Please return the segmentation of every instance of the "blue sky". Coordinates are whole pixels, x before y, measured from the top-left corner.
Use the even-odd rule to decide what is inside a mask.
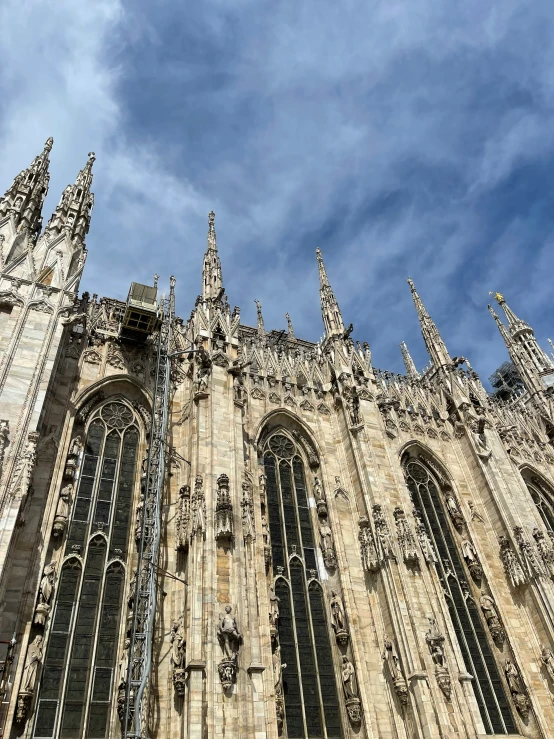
[[[208,0],[198,3],[103,0],[4,0],[0,7],[0,28],[9,29],[0,47],[0,190],[37,154],[48,135],[54,136],[47,218],[66,183],[73,181],[89,150],[95,150],[94,189],[96,197],[83,289],[124,299],[131,280],[149,282],[156,271],[164,284],[176,274],[179,312],[187,318],[198,292],[209,210],[214,208],[224,278],[231,305],[240,304],[244,323],[255,324],[255,297],[262,301],[266,328],[284,328],[288,310],[298,336],[316,341],[322,333],[315,252],[320,247],[346,323],[354,322],[354,338],[371,343],[375,366],[401,371],[399,341],[406,340],[419,367],[428,363],[405,278],[411,276],[453,355],[466,355],[484,379],[507,357],[502,341],[486,309],[489,289],[504,292],[514,310],[533,325],[542,344],[554,331],[551,320],[554,265],[554,6],[551,0],[484,2],[480,0],[366,0],[270,2],[263,0]]]

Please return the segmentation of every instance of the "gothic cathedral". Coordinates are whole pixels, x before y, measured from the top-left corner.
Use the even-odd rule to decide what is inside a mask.
[[[466,739],[489,736],[554,737],[554,361],[536,342],[533,329],[496,294],[504,321],[490,308],[525,391],[505,401],[488,395],[467,358],[452,357],[412,282],[408,280],[431,363],[419,374],[404,343],[405,376],[373,368],[369,345],[352,341],[317,249],[324,337],[317,345],[296,337],[288,315],[288,331],[267,331],[257,302],[257,327],[242,325],[239,308],[229,309],[211,212],[200,292],[187,321],[175,315],[175,279],[162,299],[157,286],[132,283],[127,302],[79,292],[91,215],[93,153],[43,229],[41,212],[49,181],[50,138],[41,153],[15,179],[0,203],[0,736],[29,739]]]

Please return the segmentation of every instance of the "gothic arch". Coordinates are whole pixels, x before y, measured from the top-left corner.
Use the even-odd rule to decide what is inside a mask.
[[[89,402],[97,393],[104,392],[106,396],[111,395],[120,394],[130,400],[141,400],[146,403],[149,410],[152,408],[152,396],[149,390],[141,383],[132,376],[125,374],[113,374],[98,380],[87,387],[78,395],[74,403],[74,406],[77,412]]]
[[[145,437],[145,420],[138,404],[120,393],[99,396],[97,387],[81,405],[81,410],[88,405],[88,410],[83,420],[81,450],[69,452],[80,469],[73,486],[71,510],[65,512],[67,522],[65,534],[60,543],[64,555],[61,573],[68,572],[66,588],[62,581],[54,598],[40,686],[37,692],[37,708],[31,735],[34,739],[62,736],[86,736],[90,739],[104,739],[111,735],[110,722],[118,686],[116,664],[119,651],[118,647],[127,614],[124,596],[127,569],[125,565],[134,555],[133,541],[136,536],[133,514],[138,496],[140,451]],[[121,382],[111,389],[121,390]]]
[[[278,625],[272,634],[273,661],[281,659],[288,666],[282,675],[281,712],[288,736],[300,739],[325,736],[335,739],[343,738],[338,681],[334,665],[332,640],[325,597],[317,576],[336,564],[331,534],[320,538],[328,542],[329,551],[321,545],[325,558],[325,565],[319,551],[318,542],[322,520],[327,521],[327,512],[318,507],[318,516],[310,499],[312,495],[307,478],[310,457],[319,466],[315,445],[305,427],[291,414],[277,410],[265,418],[257,435],[258,451],[264,465],[266,494],[261,513],[267,514],[268,532],[268,548],[271,553],[270,565],[276,596],[280,599]]]
[[[420,444],[409,443],[404,448],[401,458],[402,469],[419,524],[424,530],[437,556],[435,565],[442,587],[439,591],[445,599],[447,613],[467,671],[473,678],[472,685],[476,701],[486,734],[499,735],[517,733],[516,725],[509,703],[492,642],[488,634],[479,606],[479,589],[471,584],[476,578],[473,566],[479,563],[477,554],[464,531],[464,521],[454,494],[450,475],[442,463],[438,464],[435,456],[422,449]],[[479,565],[477,581],[480,587],[483,574]]]
[[[452,477],[446,465],[428,445],[419,440],[412,439],[402,445],[398,452],[400,460],[403,461],[406,453],[413,457],[422,457],[425,461],[432,469],[437,476],[442,477],[445,482],[453,488],[454,487]]]
[[[530,495],[542,522],[548,532],[554,534],[554,488],[552,484],[543,474],[527,463],[523,463],[519,468],[523,481]]]
[[[261,450],[267,438],[279,428],[283,428],[293,437],[295,441],[300,443],[307,458],[309,466],[314,469],[320,466],[321,453],[319,446],[310,428],[296,415],[287,409],[283,408],[279,408],[271,411],[263,417],[259,424],[255,437],[258,450]]]

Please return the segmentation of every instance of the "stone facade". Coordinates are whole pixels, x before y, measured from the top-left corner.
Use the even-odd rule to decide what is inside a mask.
[[[135,737],[126,717],[142,712],[142,735],[158,739],[348,737],[408,738],[501,735],[551,738],[554,724],[554,411],[551,390],[554,366],[529,327],[496,295],[508,326],[492,312],[527,391],[511,405],[492,401],[466,358],[452,357],[411,281],[410,286],[432,364],[419,374],[403,342],[406,377],[373,368],[369,346],[352,342],[318,252],[325,337],[317,346],[296,337],[287,313],[288,333],[266,331],[259,301],[257,327],[241,325],[239,308],[229,309],[217,249],[214,216],[210,214],[201,293],[187,322],[172,316],[173,282],[165,325],[171,324],[168,437],[164,446],[165,469],[155,521],[149,496],[159,383],[157,331],[140,337],[127,321],[129,305],[113,299],[78,294],[90,218],[92,154],[41,235],[40,212],[48,182],[49,139],[44,150],[17,179],[0,202],[0,497],[1,639],[12,642],[5,664],[0,725],[9,737]],[[143,613],[144,574],[136,570],[152,526],[161,534],[151,585],[153,624],[150,660],[133,653]],[[142,699],[136,676],[146,670],[149,678]]]

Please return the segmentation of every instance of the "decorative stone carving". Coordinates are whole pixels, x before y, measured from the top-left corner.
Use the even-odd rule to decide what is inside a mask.
[[[28,648],[26,661],[24,667],[20,691],[17,698],[16,721],[21,724],[26,718],[33,695],[36,687],[38,671],[42,662],[43,650],[43,636],[38,634]]]
[[[386,634],[384,640],[384,647],[383,658],[385,662],[389,676],[392,682],[396,694],[401,704],[406,705],[408,701],[408,693],[406,681],[400,667],[400,663],[393,644]]]
[[[280,598],[275,594],[274,587],[270,585],[269,592],[269,616],[270,630],[272,637],[276,637],[278,633],[279,608]]]
[[[201,347],[195,355],[196,359],[196,374],[194,382],[195,399],[199,399],[202,397],[206,397],[208,392],[208,381],[212,366],[212,361],[208,353],[204,347]]]
[[[215,538],[218,540],[231,540],[234,534],[233,513],[232,504],[230,499],[229,480],[227,474],[221,474],[217,480],[217,499],[215,511]]]
[[[241,357],[236,358],[227,372],[233,376],[233,384],[234,402],[239,406],[243,406],[247,399],[247,393],[245,385],[245,376],[244,369],[248,366],[252,364],[252,360],[244,361]]]
[[[499,536],[500,554],[507,577],[514,588],[517,588],[527,582],[526,578],[515,553],[512,548],[510,543],[506,536]]]
[[[62,537],[67,525],[72,497],[73,487],[70,483],[60,490],[58,500],[52,531],[52,536],[57,539]]]
[[[505,633],[499,618],[495,603],[492,597],[483,592],[482,591],[480,598],[480,606],[492,638],[499,647],[502,647],[505,639]]]
[[[551,648],[547,647],[546,645],[542,645],[541,650],[541,660],[545,667],[551,680],[554,682],[554,654]]]
[[[328,569],[334,569],[337,565],[332,532],[327,519],[322,519],[319,524],[320,544],[325,564]]]
[[[418,510],[414,508],[413,513],[416,522],[415,527],[420,546],[425,560],[428,565],[430,565],[438,563],[438,559],[434,547],[428,534],[427,530]]]
[[[265,515],[262,515],[262,534],[264,546],[264,559],[267,570],[271,563],[271,549],[270,544],[269,529]]]
[[[55,577],[56,563],[53,561],[44,567],[43,574],[39,587],[38,601],[33,619],[33,623],[40,626],[44,626],[51,607],[50,603],[53,595]]]
[[[554,577],[554,549],[550,540],[546,539],[544,532],[537,528],[533,529],[533,537],[535,540],[537,549],[542,559],[546,570],[550,577]]]
[[[295,429],[292,429],[292,435],[304,449],[306,453],[308,460],[309,466],[313,469],[317,469],[319,466],[319,458],[317,453],[315,449],[309,440],[302,434]]]
[[[477,455],[485,461],[489,459],[492,453],[487,441],[485,428],[486,428],[486,419],[482,417],[477,421],[473,435]]]
[[[379,548],[380,559],[384,560],[391,559],[397,561],[392,542],[392,537],[381,505],[376,503],[373,507],[373,517]]]
[[[515,664],[508,658],[505,662],[504,670],[512,698],[517,710],[523,719],[527,721],[530,705],[530,703],[523,685],[519,671]]]
[[[403,558],[406,563],[418,563],[419,557],[414,536],[408,521],[403,510],[397,506],[394,510],[393,514],[396,522],[398,540],[400,549],[402,553]]]
[[[440,631],[434,618],[428,618],[430,627],[426,634],[425,638],[432,658],[435,665],[435,675],[440,688],[448,700],[450,699],[452,690],[450,674],[445,662],[444,645],[445,638]]]
[[[18,455],[12,475],[9,491],[10,497],[21,500],[29,493],[31,487],[32,479],[36,462],[36,452],[39,435],[36,431],[28,434],[26,446],[22,454]]]
[[[479,560],[477,553],[473,545],[466,536],[463,536],[461,542],[462,553],[473,580],[479,583],[481,580],[483,572]]]
[[[266,493],[267,477],[262,471],[259,476],[259,481],[260,499],[261,503],[265,505],[266,501]]]
[[[170,634],[170,641],[172,645],[171,660],[173,682],[176,693],[181,696],[185,693],[185,679],[186,645],[183,615],[178,620],[173,623]]]
[[[336,591],[332,590],[331,593],[330,609],[331,619],[331,624],[335,633],[337,643],[342,647],[346,647],[349,639],[349,632],[347,627],[342,599],[337,595]]]
[[[361,721],[361,703],[358,694],[358,690],[354,666],[347,656],[343,655],[342,659],[341,674],[343,688],[347,711],[350,721],[354,724],[359,724]]]
[[[203,488],[203,480],[202,476],[198,475],[196,476],[191,509],[191,531],[192,537],[203,534],[205,532],[206,520],[206,506]]]
[[[357,391],[355,387],[352,387],[345,395],[346,403],[348,410],[350,422],[350,426],[357,428],[361,426],[363,422],[360,413],[360,399]]]
[[[190,519],[191,491],[189,485],[185,485],[180,488],[176,514],[176,542],[175,549],[178,551],[185,551],[188,546],[188,531]]]
[[[254,508],[252,493],[252,487],[249,481],[242,482],[242,498],[241,503],[243,536],[246,541],[252,541],[256,539],[255,531]]]
[[[282,729],[284,720],[284,702],[282,682],[282,671],[288,666],[281,662],[280,646],[277,645],[272,656],[272,660],[274,683],[274,688],[276,704],[276,712],[277,722],[279,733]]]
[[[236,681],[239,648],[242,642],[242,636],[239,631],[237,622],[235,617],[231,615],[232,609],[229,604],[225,609],[225,613],[220,615],[220,621],[218,625],[217,635],[223,654],[223,659],[218,666],[218,670],[221,682],[224,690],[229,690]]]
[[[453,524],[457,530],[461,532],[464,525],[464,519],[457,502],[452,491],[447,489],[444,494],[446,508]]]
[[[543,562],[539,557],[535,548],[525,535],[523,528],[520,526],[514,527],[514,534],[519,547],[520,551],[528,576],[531,578],[543,576],[547,576],[547,572]]]
[[[144,492],[141,492],[140,498],[135,510],[135,540],[137,543],[137,548],[140,548],[139,543],[142,536],[142,523],[143,513],[145,501],[145,497]]]
[[[125,367],[125,361],[121,351],[117,345],[112,342],[108,343],[107,356],[107,364],[112,366],[117,369],[123,370]]]
[[[373,535],[368,518],[364,516],[359,519],[359,532],[358,537],[360,545],[361,551],[362,566],[365,571],[374,572],[378,571],[380,567],[380,563]]]
[[[313,485],[313,493],[316,503],[317,508],[317,512],[320,517],[324,517],[327,516],[327,506],[325,496],[322,485],[318,477],[315,475]]]
[[[471,521],[477,521],[484,524],[484,520],[482,516],[477,510],[473,501],[469,501],[468,504],[469,510],[470,508]]]
[[[8,442],[9,430],[9,420],[0,419],[0,477],[2,473],[5,451]]]

